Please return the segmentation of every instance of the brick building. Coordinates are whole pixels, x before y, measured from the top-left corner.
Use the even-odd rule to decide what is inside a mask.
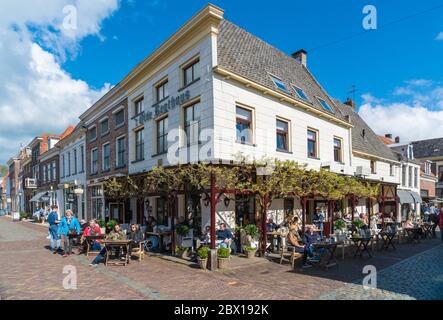
[[[108,101],[101,99],[81,116],[80,118],[87,128],[86,139],[86,174],[87,186],[86,209],[88,219],[93,218],[116,218],[123,222],[125,221],[125,213],[128,213],[128,205],[124,203],[118,203],[112,199],[108,199],[104,196],[103,189],[103,182],[113,177],[120,176],[126,176],[128,172],[128,100],[125,98],[118,98],[114,100]],[[119,90],[117,85],[113,90]]]

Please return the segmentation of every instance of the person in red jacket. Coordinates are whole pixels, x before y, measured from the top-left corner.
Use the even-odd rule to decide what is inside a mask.
[[[440,209],[439,221],[439,225],[441,237],[442,243],[443,241],[443,208]]]
[[[95,220],[91,220],[88,227],[86,227],[83,233],[83,237],[90,236],[98,236],[102,234],[101,229]],[[90,248],[94,251],[102,249],[101,248],[99,240],[96,240],[92,248]]]

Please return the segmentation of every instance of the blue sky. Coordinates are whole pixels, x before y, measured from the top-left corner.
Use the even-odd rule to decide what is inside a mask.
[[[443,137],[443,29],[443,0],[414,1],[410,0],[369,1],[351,0],[321,1],[306,0],[256,1],[229,1],[214,0],[213,3],[225,9],[225,17],[288,54],[302,48],[308,50],[308,67],[329,94],[342,100],[347,98],[353,84],[357,87],[356,97],[360,114],[378,134],[390,133],[401,136],[403,141],[439,137]],[[79,115],[116,83],[208,2],[197,0],[105,0],[95,1],[73,0],[47,0],[40,2],[29,0],[3,0],[0,21],[0,99],[0,164],[4,162],[41,132],[61,133],[69,125],[75,125]],[[378,29],[364,33],[362,9],[369,3],[377,8]],[[78,12],[78,28],[72,33],[60,27],[65,16],[63,9],[68,5],[74,5]],[[331,45],[325,45],[353,35],[358,35],[346,41],[339,41]],[[438,6],[442,7],[422,14],[417,14]]]
[[[308,61],[310,69],[329,93],[341,99],[345,99],[352,85],[356,85],[358,90],[357,97],[361,103],[361,94],[369,92],[376,96],[388,96],[394,89],[405,81],[413,79],[431,79],[437,81],[443,80],[443,65],[440,61],[443,53],[443,41],[435,41],[437,34],[443,30],[443,8],[410,19],[388,27],[372,31],[349,40],[325,47],[315,48],[350,35],[362,32],[362,8],[367,4],[373,4],[377,7],[379,27],[383,25],[442,4],[442,0],[412,1],[397,0],[383,1],[278,1],[274,6],[268,1],[212,1],[225,10],[225,17],[266,41],[287,53],[293,52],[304,47],[309,53]],[[101,34],[107,39],[102,42],[95,37],[89,37],[81,43],[82,49],[81,54],[74,60],[68,62],[63,66],[74,76],[85,80],[93,86],[101,87],[104,82],[116,83],[137,63],[152,51],[196,12],[205,5],[207,1],[149,1],[136,0],[123,2],[121,8],[103,24]]]

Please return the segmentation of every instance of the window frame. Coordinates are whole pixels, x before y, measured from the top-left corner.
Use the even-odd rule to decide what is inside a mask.
[[[102,161],[101,170],[103,172],[107,172],[111,170],[111,146],[109,142],[105,143],[101,146],[102,151],[101,154]],[[107,157],[105,153],[105,148],[108,147],[109,147],[109,154]],[[106,158],[107,158],[108,167],[106,168],[105,169]]]
[[[276,150],[280,152],[289,152],[291,151],[290,144],[291,146],[290,132],[290,128],[291,124],[289,120],[284,119],[280,117],[276,117]],[[285,148],[279,148],[278,143],[278,138],[280,134],[281,136],[283,132],[284,134]],[[285,132],[278,129],[278,123],[279,121],[285,123],[287,128]]]
[[[306,102],[310,102],[310,99],[309,98],[304,91],[304,90],[297,86],[292,84],[293,85],[291,85],[294,91],[300,99]],[[298,91],[299,89],[302,93],[304,97],[302,97]]]
[[[168,147],[168,141],[167,139],[168,135],[168,131],[169,121],[168,116],[164,116],[155,120],[156,126],[156,151],[157,155],[167,153]],[[160,126],[161,122],[163,125],[163,131],[161,135],[160,132]],[[160,149],[160,140],[162,140],[163,138],[163,149]],[[165,125],[165,121],[167,122]]]
[[[89,139],[91,142],[94,141],[96,141],[98,136],[97,127],[95,124],[94,126],[92,126],[88,129],[88,133]],[[95,136],[93,137],[91,137],[91,133],[94,132],[95,132]]]
[[[96,147],[92,149],[91,149],[90,153],[91,155],[91,159],[90,168],[91,174],[97,174],[98,172],[98,148]],[[96,154],[96,160],[94,161],[94,151]],[[93,170],[94,168],[94,163],[95,161],[95,170]]]
[[[106,135],[110,132],[110,126],[109,119],[110,118],[106,117],[104,118],[99,121],[100,127],[100,136],[102,137]],[[103,123],[107,122],[105,123],[107,123],[107,129],[104,133],[103,130]]]
[[[138,162],[143,161],[145,160],[144,155],[144,126],[134,129],[134,133],[135,139],[134,138],[135,146],[135,151],[134,155],[135,157],[134,162]],[[138,135],[140,133],[141,140],[139,143],[138,139]],[[140,151],[140,159],[138,156],[138,151]]]
[[[158,83],[154,85],[155,91],[155,99],[156,103],[158,103],[168,98],[169,96],[169,92],[168,87],[167,87],[169,83],[169,79],[166,77],[158,82]],[[159,90],[162,89],[163,89],[162,97],[160,98]]]
[[[196,75],[195,68],[197,64],[199,68],[200,66],[200,56],[197,56],[192,58],[184,64],[183,64],[181,68],[182,72],[182,87],[184,88],[198,81],[201,77],[201,70],[198,70],[197,74],[198,76],[197,78]],[[192,80],[188,82],[187,75],[187,70],[189,69],[192,68]]]
[[[242,104],[237,103],[235,106],[235,121],[236,139],[236,143],[238,143],[244,145],[254,145],[255,141],[254,132],[255,134],[255,109],[244,105]],[[239,140],[237,126],[239,122],[243,124],[249,124],[249,140],[251,141],[243,141]],[[249,112],[251,116],[250,122],[243,119],[244,118],[239,118],[238,115],[237,109],[242,109]]]
[[[336,136],[334,136],[333,139],[333,146],[334,158],[334,162],[336,162],[342,164],[344,163],[344,152],[343,148],[344,144],[343,142],[343,138]],[[335,155],[336,157],[336,148],[335,141],[339,141],[340,143],[339,156],[339,160],[336,160]]]
[[[321,106],[322,106],[323,110],[328,112],[332,114],[336,114],[335,113],[331,106],[327,103],[325,99],[318,97],[316,97]]]
[[[113,113],[115,126],[116,129],[121,127],[124,126],[126,121],[125,116],[125,110],[124,108],[120,108]],[[123,119],[121,123],[118,123],[117,120],[118,119],[117,116],[122,113],[123,115]]]
[[[278,90],[286,93],[290,93],[290,92],[286,85],[281,78],[269,73],[268,74],[270,77],[275,86]]]
[[[375,160],[370,160],[370,164],[371,174],[375,174],[373,175],[377,174],[377,161]]]
[[[308,126],[306,133],[307,131],[307,152],[308,158],[315,159],[319,159],[319,131],[320,130],[309,127]],[[309,151],[309,143],[310,141],[314,141],[314,143],[315,155],[311,155]],[[315,140],[311,140],[309,137],[309,132],[311,132],[315,134]]]
[[[141,97],[136,98],[133,103],[134,105],[134,117],[136,117],[143,113],[145,109],[144,103],[145,101],[144,96],[139,96]],[[141,107],[139,111],[138,109],[139,103],[141,103]]]
[[[116,151],[115,164],[115,168],[118,169],[126,167],[126,159],[125,155],[126,151],[126,135],[124,135],[117,137],[115,140]],[[120,148],[119,145],[119,141],[120,141],[123,140],[123,152]],[[122,163],[119,163],[119,157],[121,153],[122,155]]]
[[[183,114],[183,127],[185,135],[184,147],[185,146],[189,147],[192,143],[200,143],[201,123],[201,109],[200,109],[200,113],[197,120],[195,116],[196,114],[195,110],[195,106],[199,105],[200,107],[201,108],[202,106],[199,98],[183,106],[182,110]],[[190,128],[189,133],[191,133],[191,123],[192,121],[198,121],[197,126],[198,124],[198,133],[197,142],[191,142],[191,134],[188,134],[187,129],[188,127]],[[188,126],[187,124],[187,110],[192,107],[192,119],[189,124]]]

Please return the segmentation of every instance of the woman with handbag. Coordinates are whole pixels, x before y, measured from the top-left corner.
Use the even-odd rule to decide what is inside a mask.
[[[64,253],[63,257],[68,257],[72,252],[72,246],[73,238],[72,236],[76,234],[80,234],[80,225],[78,220],[73,214],[72,210],[67,210],[58,227],[58,232],[57,232],[59,236],[63,236],[64,244]]]

